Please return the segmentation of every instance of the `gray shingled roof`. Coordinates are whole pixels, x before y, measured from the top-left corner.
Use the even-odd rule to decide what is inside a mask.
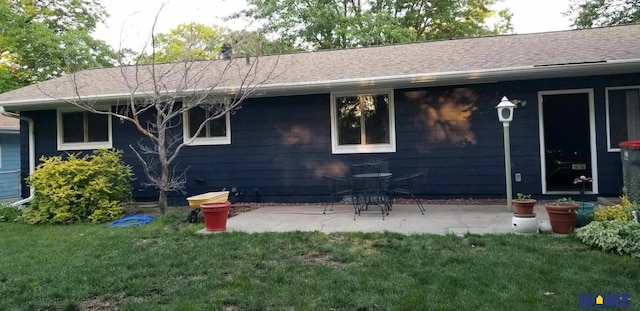
[[[0,129],[5,128],[19,128],[19,120],[15,118],[8,117],[1,115],[0,116]]]
[[[469,79],[512,75],[514,79],[544,77],[535,73],[557,73],[578,68],[614,68],[622,71],[637,70],[640,65],[640,24],[623,26],[530,34],[470,38],[352,49],[324,51],[264,57],[259,59],[259,73],[256,80],[260,82],[271,69],[275,69],[271,78],[261,86],[268,96],[271,90],[315,89],[324,92],[337,86],[359,86],[381,85],[382,81],[401,83],[418,83],[427,84],[435,82],[446,85],[447,77]],[[135,73],[135,67],[86,70],[75,75],[80,96],[101,98],[118,97],[128,94],[130,89],[124,81],[121,71],[132,81]],[[29,86],[0,95],[0,105],[15,106],[53,101],[51,97],[74,97],[75,93],[69,75]],[[235,59],[231,62],[222,60],[197,62],[195,66],[202,75],[197,77],[199,83],[193,87],[203,87],[216,80],[218,88],[229,88],[238,87],[237,70],[246,71],[245,59]],[[138,70],[139,81],[147,81],[141,84],[137,91],[142,92],[150,90],[148,67]],[[167,72],[170,68],[175,70],[175,64],[164,64],[156,67],[159,72]],[[233,69],[220,77],[221,67],[232,64]],[[174,79],[168,85],[169,90],[174,88],[178,80]]]

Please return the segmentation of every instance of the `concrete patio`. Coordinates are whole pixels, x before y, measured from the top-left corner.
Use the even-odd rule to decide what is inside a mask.
[[[251,233],[260,232],[316,231],[327,233],[336,232],[370,232],[387,231],[407,234],[420,233],[443,234],[451,233],[461,235],[468,232],[477,234],[496,233],[512,233],[512,226],[511,222],[513,213],[507,211],[507,206],[483,205],[425,205],[425,215],[421,215],[417,205],[394,205],[392,211],[383,220],[380,210],[375,206],[353,219],[353,207],[349,205],[335,205],[332,212],[328,210],[326,214],[322,213],[324,206],[276,206],[264,207],[229,218],[227,225],[227,231],[239,231]],[[543,205],[537,205],[534,211],[537,215],[538,221],[548,221],[548,217]]]

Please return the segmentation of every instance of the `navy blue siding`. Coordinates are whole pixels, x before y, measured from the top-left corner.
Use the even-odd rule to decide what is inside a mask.
[[[15,198],[20,197],[20,146],[18,132],[14,134],[6,133],[0,133],[0,199]]]
[[[189,166],[186,196],[218,189],[236,187],[245,193],[246,200],[252,201],[257,190],[259,201],[299,202],[325,199],[326,187],[321,174],[348,174],[349,164],[369,158],[388,158],[391,171],[397,176],[427,169],[428,173],[418,184],[419,195],[426,197],[502,197],[505,189],[502,125],[498,122],[495,107],[503,95],[528,101],[528,105],[517,109],[511,126],[512,172],[522,173],[522,183],[514,183],[514,192],[530,193],[539,198],[541,187],[538,105],[537,91],[583,88],[594,88],[600,195],[618,195],[621,187],[621,169],[619,153],[606,152],[605,86],[640,85],[640,78],[636,75],[611,76],[505,82],[500,83],[415,89],[396,89],[394,94],[397,149],[396,153],[332,155],[331,151],[329,94],[250,99],[231,118],[232,145],[202,146],[190,146],[183,149],[180,158],[180,165]],[[145,179],[137,160],[129,148],[142,138],[130,124],[113,121],[114,147],[125,151],[125,162],[133,166],[136,176],[134,197],[148,199],[155,197],[154,189],[143,189],[139,182]],[[59,154],[56,150],[55,110],[24,112],[36,120],[37,156]],[[26,152],[26,133],[22,125],[23,163],[27,163]],[[184,195],[172,194],[173,203],[184,203]],[[455,107],[458,112],[450,113],[444,107]],[[27,173],[27,165],[23,165],[23,176]],[[453,99],[453,104],[446,104]]]

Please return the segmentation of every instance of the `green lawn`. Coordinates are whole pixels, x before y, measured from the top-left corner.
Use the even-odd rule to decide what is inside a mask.
[[[580,293],[631,293],[633,310],[640,310],[640,262],[629,257],[606,254],[592,250],[571,238],[560,238],[551,236],[471,235],[465,237],[428,235],[370,234],[277,233],[261,234],[225,233],[204,236],[194,234],[202,225],[183,226],[169,216],[150,225],[127,229],[116,229],[95,225],[38,226],[0,222],[0,310],[110,310],[118,307],[123,310],[455,310],[578,310]]]

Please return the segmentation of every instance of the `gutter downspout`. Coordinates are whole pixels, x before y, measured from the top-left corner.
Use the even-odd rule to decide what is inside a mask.
[[[0,114],[8,117],[17,118],[28,122],[29,138],[29,143],[28,141],[29,149],[29,174],[33,173],[35,169],[35,142],[34,123],[33,119],[9,112],[6,111],[3,106],[0,106]],[[35,194],[35,189],[32,187],[30,187],[30,195],[26,198],[15,202],[10,204],[12,206],[19,206],[24,204],[30,201],[34,198]]]

